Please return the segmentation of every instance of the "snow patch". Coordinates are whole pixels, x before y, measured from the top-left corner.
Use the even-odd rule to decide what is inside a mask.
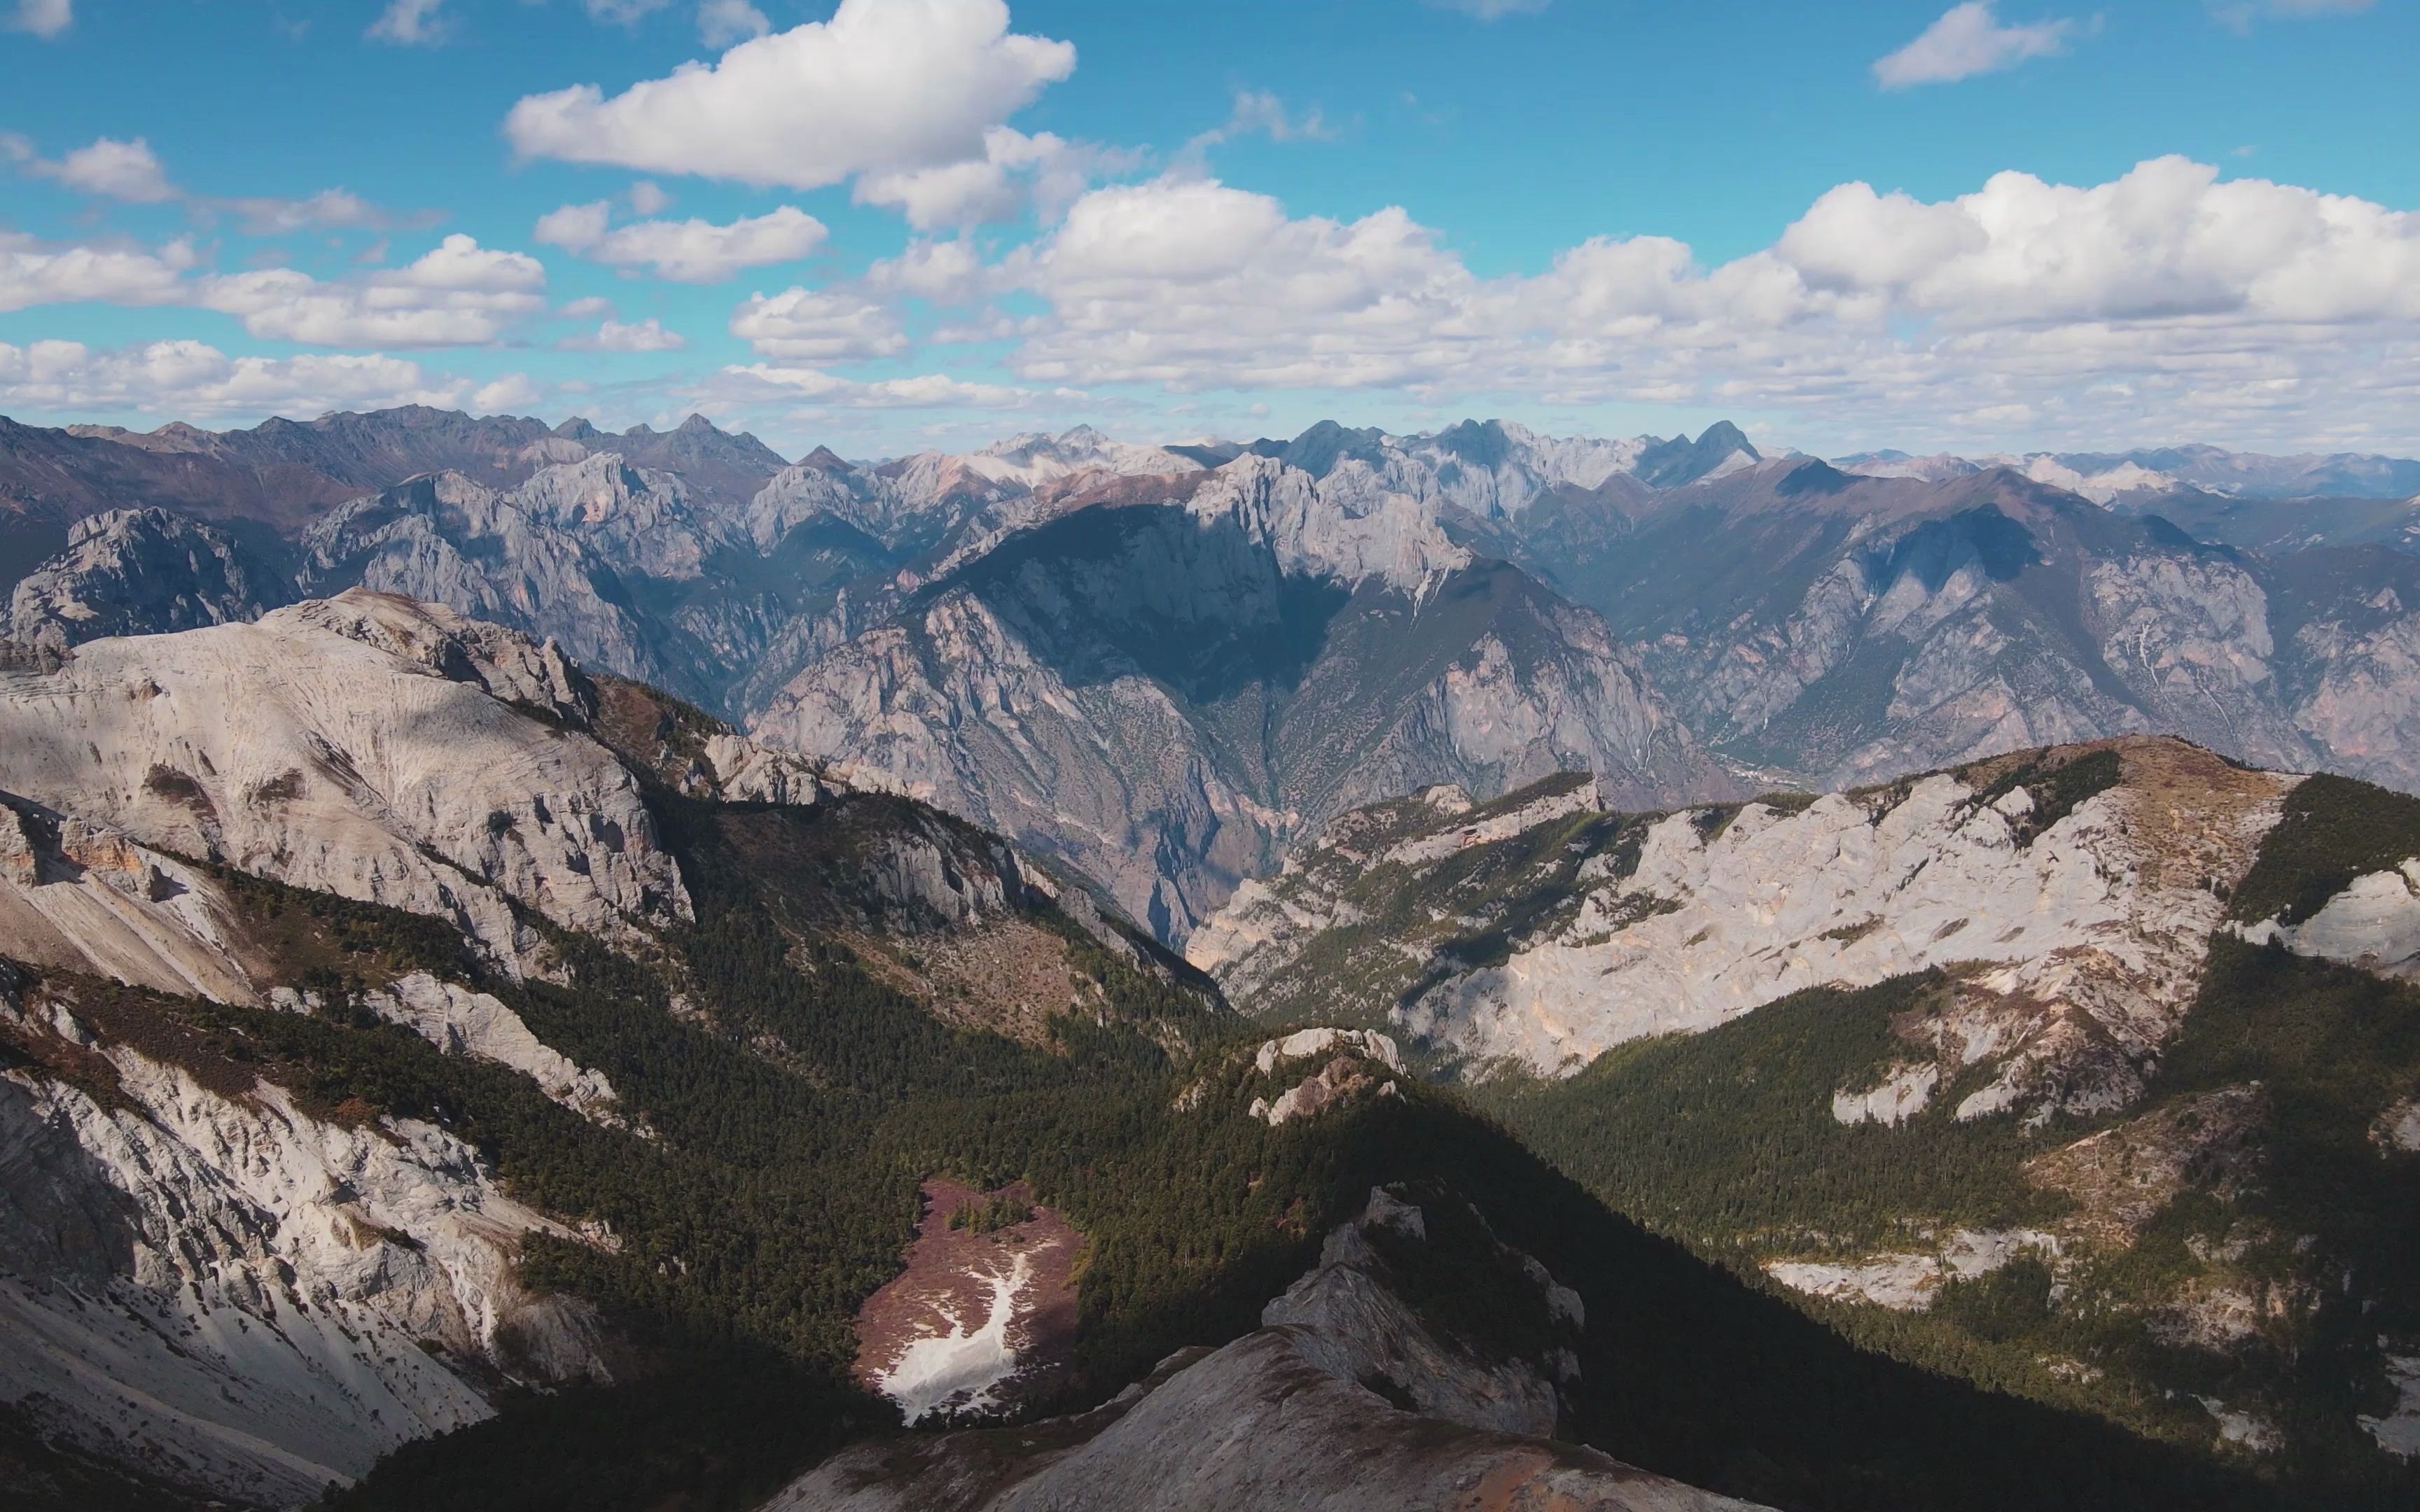
[[[985,1319],[970,1330],[965,1318],[954,1312],[946,1314],[948,1332],[918,1338],[908,1345],[894,1366],[876,1377],[876,1388],[900,1406],[909,1426],[937,1412],[975,1412],[992,1407],[996,1391],[1017,1370],[1017,1355],[1009,1343],[1009,1329],[1016,1312],[1017,1300],[1032,1275],[1032,1256],[1019,1252],[1005,1273],[996,1271],[985,1278],[989,1293]]]

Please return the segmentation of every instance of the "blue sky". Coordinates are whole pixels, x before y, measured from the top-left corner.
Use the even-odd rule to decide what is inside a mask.
[[[1136,439],[1289,432],[1322,415],[1404,429],[1496,413],[1561,433],[1675,432],[1730,415],[1763,440],[1828,451],[1880,445],[1978,451],[2199,440],[2278,449],[2420,449],[2419,8],[2401,0],[2168,0],[2088,10],[2057,3],[1663,6],[1596,0],[1186,5],[903,0],[0,0],[0,411],[26,420],[228,424],[413,399],[626,424],[703,411],[797,453],[820,441],[864,455],[1090,421]]]

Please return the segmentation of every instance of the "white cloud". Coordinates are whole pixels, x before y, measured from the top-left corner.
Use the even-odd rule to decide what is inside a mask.
[[[105,137],[69,152],[55,164],[35,163],[34,169],[81,193],[133,203],[157,203],[176,198],[178,192],[170,184],[160,162],[143,137],[122,142]]]
[[[447,21],[439,14],[443,0],[392,0],[365,33],[369,39],[399,45],[433,46],[442,41],[449,29]]]
[[[1885,88],[1902,88],[1923,84],[1948,83],[2009,69],[2027,60],[2062,53],[2077,23],[2071,20],[2057,19],[2026,24],[2001,24],[1990,0],[1966,0],[1945,12],[1914,40],[1872,64],[1873,76]]]
[[[987,297],[999,284],[999,270],[984,264],[976,248],[966,239],[930,240],[913,239],[899,256],[872,263],[861,283],[871,292],[909,296],[953,305],[973,304]]]
[[[171,242],[155,254],[132,248],[50,244],[23,234],[0,230],[0,312],[40,305],[89,301],[133,305],[171,303],[180,299],[182,273],[194,263],[193,250],[184,242]]]
[[[828,233],[823,224],[793,207],[780,207],[767,214],[720,225],[701,220],[641,222],[609,229],[611,206],[600,200],[591,204],[562,207],[538,220],[533,237],[540,243],[559,246],[595,261],[624,269],[647,267],[660,278],[689,283],[721,283],[745,269],[798,260],[820,246]]]
[[[1035,391],[1019,387],[963,381],[939,373],[867,381],[850,379],[812,368],[756,363],[724,367],[714,392],[735,404],[761,403],[773,398],[792,398],[837,408],[885,409],[953,408],[1014,408],[1046,396]]]
[[[1067,43],[1007,32],[1009,14],[1003,0],[843,0],[832,19],[738,43],[712,65],[692,63],[608,99],[597,85],[584,85],[520,100],[507,115],[505,132],[519,155],[728,178],[760,186],[822,187],[860,173],[901,172],[977,159],[985,153],[984,132],[1073,70],[1076,51]]]
[[[722,48],[743,40],[767,35],[772,27],[763,12],[746,0],[701,0],[697,12],[697,23],[701,41],[707,47]]]
[[[2254,432],[2319,411],[2412,433],[2420,404],[2420,215],[2164,158],[2100,185],[2067,186],[2004,172],[1972,193],[1936,203],[1850,183],[1824,193],[1768,248],[1711,268],[1667,237],[1592,238],[1533,275],[1481,279],[1432,231],[1393,208],[1350,222],[1288,215],[1275,200],[1208,180],[1170,178],[1092,191],[1052,235],[985,268],[971,268],[964,242],[920,243],[864,280],[868,291],[984,303],[1014,289],[1040,304],[1040,314],[984,316],[951,339],[1015,339],[1009,366],[1025,382],[1157,384],[1169,390],[1391,389],[1424,399],[1500,393],[1557,404],[1668,403],[1895,417],[1917,428],[1966,415],[2030,413],[2039,435]]]
[[[985,130],[983,156],[934,167],[861,176],[852,193],[857,202],[895,208],[918,230],[960,227],[1013,219],[1030,205],[1046,220],[1053,219],[1089,188],[1095,176],[1125,170],[1140,160],[1136,153],[1067,140],[1047,132],[1029,136],[1004,125]]]
[[[760,356],[811,363],[858,361],[896,355],[907,347],[907,339],[894,315],[882,305],[858,296],[795,286],[775,295],[753,294],[735,310],[728,326],[732,334],[744,338]]]
[[[72,341],[37,341],[22,347],[0,342],[0,405],[20,412],[83,413],[137,411],[179,418],[256,417],[275,413],[307,417],[338,409],[367,409],[407,404],[459,405],[470,385],[459,378],[430,378],[414,362],[380,355],[308,355],[291,358],[233,357],[200,342],[178,339],[116,350],[96,350]]]
[[[24,32],[46,39],[58,37],[72,25],[72,0],[16,0],[13,12],[7,24],[8,29]]]
[[[573,300],[560,306],[555,313],[562,317],[582,319],[611,315],[614,308],[613,301],[607,298],[591,296]]]
[[[386,211],[342,188],[322,191],[304,198],[246,197],[209,202],[210,208],[231,211],[241,219],[246,233],[261,236],[287,234],[305,229],[383,229],[398,223]],[[413,223],[427,221],[426,216],[415,215],[405,218]]]
[[[54,161],[41,158],[31,140],[16,133],[0,133],[0,153],[32,175],[55,180],[80,193],[135,204],[180,203],[206,224],[221,212],[240,217],[248,234],[267,236],[316,228],[380,229],[398,224],[432,224],[427,211],[396,217],[342,188],[328,189],[299,200],[266,196],[218,198],[192,194],[174,184],[145,137],[123,141],[102,137]]]
[[[633,211],[643,217],[656,216],[672,204],[673,196],[651,180],[641,179],[633,182],[628,193],[628,201]]]
[[[473,413],[489,414],[523,411],[535,407],[544,398],[544,391],[524,373],[514,372],[476,388],[470,396],[470,406]]]
[[[661,326],[658,318],[650,316],[632,325],[606,318],[594,333],[566,339],[557,344],[562,349],[610,352],[659,352],[683,349],[687,344],[683,336]]]
[[[382,270],[339,282],[323,282],[293,269],[271,269],[201,279],[194,303],[240,316],[254,336],[329,346],[425,347],[482,344],[497,340],[512,324],[544,309],[545,274],[539,262],[524,254],[482,248],[468,235],[447,236],[440,246],[403,269]]]

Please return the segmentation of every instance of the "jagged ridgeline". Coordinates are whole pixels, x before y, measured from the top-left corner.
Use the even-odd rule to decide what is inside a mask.
[[[6,921],[1,1259],[9,1498],[26,1506],[299,1505],[616,1508],[1016,1505],[1020,1486],[1109,1505],[1139,1483],[1171,1504],[1284,1505],[1297,1477],[1338,1474],[1404,1505],[1467,1482],[1625,1506],[2260,1507],[2277,1504],[2261,1479],[2076,1412],[1988,1393],[1869,1350],[1614,1212],[1454,1095],[1414,1079],[1384,1036],[1316,1029],[1272,1038],[1145,933],[995,837],[908,798],[852,788],[641,685],[590,675],[551,648],[425,605],[357,592],[233,625],[12,656],[0,669],[0,918]],[[919,1256],[956,1246],[991,1299],[895,1350],[870,1333],[877,1293],[912,1314]],[[908,1401],[935,1420],[1003,1411],[1027,1430],[893,1437]],[[1264,1427],[1267,1458],[1213,1454],[1205,1421]],[[1018,1276],[1047,1269],[1065,1292],[1027,1307]],[[968,1221],[919,1195],[958,1190]]]
[[[1658,815],[1606,810],[1584,776],[1549,780],[1484,805],[1444,788],[1345,814],[1267,881],[1247,885],[1189,947],[1243,1011],[1284,1023],[1312,1008],[1405,1037],[1413,1059],[1466,1092],[1594,1195],[1867,1348],[2232,1464],[2316,1505],[2396,1504],[2420,1481],[2420,801],[2342,778],[2264,774],[2175,740],[2133,739],[2026,752],[1838,795],[1790,794]]]
[[[1766,787],[1850,787],[2023,747],[2162,730],[2266,767],[2337,772],[2419,792],[2420,462],[2375,456],[2261,457],[2195,447],[2001,458],[1766,455],[1728,423],[1690,437],[1555,438],[1495,420],[1407,436],[1322,422],[1290,440],[1156,445],[1115,441],[1088,427],[871,462],[817,448],[794,461],[694,416],[671,432],[406,409],[226,431],[0,425],[0,570],[9,637],[48,647],[242,620],[355,585],[404,594],[558,641],[581,665],[661,687],[777,745],[867,772],[1083,874],[1171,947],[1338,812],[1445,781],[1483,801],[1566,768],[1593,771],[1609,801],[1635,810],[1746,795]]]

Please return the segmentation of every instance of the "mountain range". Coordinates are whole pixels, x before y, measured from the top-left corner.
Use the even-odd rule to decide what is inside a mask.
[[[1594,771],[1609,801],[1643,807],[1737,796],[1767,785],[1854,783],[2042,743],[2173,732],[2245,761],[2420,785],[2411,659],[2420,641],[2420,554],[2412,504],[2384,497],[2286,498],[2298,489],[2399,490],[2415,464],[2374,457],[2275,458],[2201,448],[2033,458],[1767,457],[1729,424],[1680,438],[1554,439],[1492,420],[1409,437],[1324,423],[1289,440],[1131,445],[1089,429],[1016,437],[979,451],[854,463],[821,448],[794,463],[696,416],[668,433],[409,409],[231,431],[0,428],[0,520],[12,584],[8,634],[39,646],[251,619],[284,605],[364,585],[553,639],[580,662],[652,684],[812,759],[863,770],[1070,865],[1173,943],[1338,811],[1440,781],[1486,798],[1569,767]]]
[[[2397,1506],[2412,1489],[2395,1458],[2410,1246],[2259,1202],[2238,1165],[2185,1165],[2187,1249],[2219,1223],[2207,1315],[2226,1343],[2238,1290],[2264,1283],[2289,1304],[2252,1330],[2304,1362],[2164,1410],[1908,1338],[1835,1321],[1787,1270],[1747,1268],[1632,1224],[1471,1104],[1460,1025],[1480,974],[1550,943],[1499,903],[1544,895],[1528,863],[1588,878],[1580,906],[1688,923],[1736,880],[1747,846],[1823,924],[1866,900],[1891,916],[1861,971],[1884,988],[1927,970],[1930,914],[1889,897],[1889,866],[1825,865],[1805,826],[1959,859],[1978,897],[2013,897],[2037,870],[2063,877],[2075,910],[2008,960],[2068,960],[2074,933],[2140,918],[2176,983],[2221,911],[2249,918],[2243,947],[2388,984],[2361,944],[2403,915],[2372,872],[2412,840],[2389,795],[2235,768],[2173,742],[2058,752],[1848,796],[1630,816],[1606,810],[1592,774],[1552,777],[1481,806],[1443,786],[1341,817],[1284,878],[1319,874],[1343,845],[1395,847],[1353,907],[1443,921],[1429,994],[1400,1020],[1365,996],[1308,1026],[1271,982],[1354,957],[1317,945],[1349,912],[1340,890],[1266,937],[1292,965],[1238,972],[1208,946],[1248,934],[1286,881],[1247,886],[1195,945],[1229,987],[1170,953],[1068,870],[931,806],[750,738],[702,710],[507,627],[359,586],[228,623],[61,645],[7,641],[0,675],[0,1447],[13,1504],[39,1507],[872,1507],[1462,1505],[1481,1488],[1501,1504],[1696,1512],[1898,1504],[2022,1508]],[[2083,1017],[2130,1031],[2114,1058],[2046,1028],[2041,976],[1978,980],[1954,1036],[1865,1026],[1884,1091],[1827,1060],[1822,1115],[1848,1138],[1912,1132],[1984,1077],[2010,1082],[1985,1132],[2028,1127],[2086,1180],[2070,1119],[2203,1117],[2187,1138],[2232,1151],[2306,1095],[2275,1055],[2257,1098],[2206,1064],[2174,1087],[2207,1006],[2181,1016],[2071,985]],[[2377,1027],[2327,1115],[2373,1117],[2361,1180],[2401,1180],[2403,1041]],[[2132,1386],[2204,1379],[2061,1337],[2062,1359]],[[1443,858],[1486,859],[1465,920],[1428,913]],[[2104,1216],[2090,1194],[2026,1218],[2081,1246]],[[1949,1289],[1931,1320],[2017,1305]],[[1761,962],[1771,952],[1703,935],[1680,949]],[[2303,1280],[2352,1258],[2344,1302]],[[2156,880],[2114,871],[2132,854],[2170,859]],[[1467,571],[1411,553],[1385,557],[1400,572]],[[2213,954],[2203,998],[2246,968]],[[1550,1149],[1562,1125],[1510,1103]],[[2387,821],[2345,832],[2345,798]],[[1603,949],[1590,923],[1555,948]],[[1591,1021],[1575,1049],[1620,1041]]]

